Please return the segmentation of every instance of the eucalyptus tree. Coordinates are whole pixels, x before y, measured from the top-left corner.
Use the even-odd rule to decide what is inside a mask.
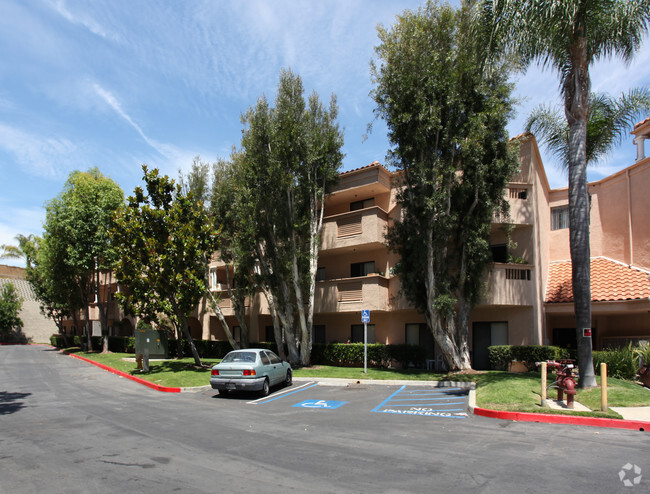
[[[257,270],[274,319],[274,328],[281,329],[282,334],[276,333],[276,341],[280,347],[286,341],[289,359],[293,364],[308,365],[311,353],[315,282],[324,208],[324,198],[337,176],[342,160],[343,134],[337,122],[338,109],[334,95],[326,108],[314,91],[305,101],[302,79],[288,70],[282,70],[273,108],[263,96],[242,117],[244,127],[241,145],[241,157],[237,162],[246,191],[246,205],[249,209],[251,226],[247,231],[255,235],[255,246],[258,263]]]
[[[124,203],[124,195],[118,184],[95,168],[91,168],[86,172],[72,171],[60,195],[46,203],[46,218],[44,226],[43,247],[53,263],[49,275],[58,276],[54,281],[67,287],[71,283],[77,293],[69,298],[73,305],[70,309],[74,315],[80,309],[84,311],[86,324],[87,348],[92,349],[89,307],[91,302],[96,303],[100,313],[101,328],[104,339],[103,349],[107,352],[108,336],[108,290],[104,291],[105,299],[100,293],[100,273],[111,273],[115,260],[115,254],[108,233],[112,225],[114,212]]]
[[[378,27],[381,44],[376,49],[377,60],[371,66],[374,87],[372,95],[377,105],[376,114],[387,122],[389,140],[393,147],[388,154],[388,163],[399,170],[402,187],[397,199],[403,213],[389,229],[387,238],[390,249],[399,254],[401,260],[397,267],[404,295],[418,310],[425,314],[428,325],[451,370],[471,368],[469,349],[469,313],[481,296],[482,276],[491,260],[489,245],[490,227],[495,211],[506,211],[504,188],[517,167],[516,151],[509,145],[506,124],[512,108],[508,66],[487,51],[486,34],[474,20],[473,10],[466,1],[460,9],[429,2],[416,11],[404,11],[390,29]]]
[[[111,233],[111,239],[116,251],[115,273],[120,285],[125,288],[117,295],[121,305],[130,313],[141,316],[146,322],[160,322],[161,315],[167,316],[176,331],[180,357],[183,353],[182,348],[183,337],[187,339],[197,367],[202,364],[190,333],[188,320],[206,291],[206,278],[207,266],[205,252],[212,252],[217,233],[213,230],[202,202],[196,200],[191,192],[183,193],[181,186],[165,175],[161,177],[157,169],[149,171],[147,167],[143,166],[146,191],[138,186],[116,214],[115,225]]]
[[[568,170],[570,247],[572,264],[572,281],[580,373],[579,387],[597,386],[593,367],[591,336],[584,336],[583,328],[591,328],[590,250],[589,239],[589,203],[587,173],[587,125],[591,102],[590,96],[591,84],[590,69],[596,61],[616,55],[628,63],[641,44],[650,20],[650,0],[481,0],[483,22],[491,26],[497,46],[504,39],[506,46],[525,63],[538,62],[557,71],[560,84],[560,92],[564,100],[564,111],[569,129],[567,152]]]

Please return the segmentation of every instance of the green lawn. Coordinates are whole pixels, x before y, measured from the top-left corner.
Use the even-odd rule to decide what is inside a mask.
[[[538,372],[518,374],[499,371],[489,371],[471,374],[444,374],[412,369],[401,370],[369,368],[367,374],[363,372],[363,368],[353,367],[315,366],[294,370],[294,377],[319,378],[332,378],[390,380],[425,380],[472,381],[476,383],[477,407],[499,410],[587,415],[592,416],[621,418],[611,410],[606,414],[599,411],[601,401],[600,388],[578,390],[577,401],[590,408],[594,412],[576,412],[554,411],[540,406],[541,379]],[[128,373],[162,386],[175,387],[192,387],[209,385],[210,367],[221,360],[211,359],[201,360],[205,367],[197,368],[192,357],[178,360],[150,361],[150,373],[142,373],[136,369],[136,363],[125,361],[124,358],[133,358],[134,354],[112,353],[106,354],[82,352],[76,347],[67,351],[101,363],[118,370]],[[650,390],[632,382],[608,378],[608,406],[613,407],[638,406],[650,406]],[[549,399],[555,399],[558,392],[554,389],[549,391]],[[549,382],[551,382],[553,373],[549,373]]]
[[[593,412],[576,412],[554,411],[540,407],[541,395],[541,381],[539,372],[516,374],[505,372],[493,371],[480,375],[477,380],[477,406],[489,409],[528,412],[556,413],[621,418],[618,414],[610,410],[606,414],[600,411],[601,403],[601,387],[578,391],[576,400],[591,409]],[[617,379],[608,378],[608,407],[650,406],[650,390],[632,382]],[[556,388],[548,391],[548,399],[557,399],[557,393]],[[549,384],[553,374],[549,373]],[[596,379],[600,384],[600,377]]]

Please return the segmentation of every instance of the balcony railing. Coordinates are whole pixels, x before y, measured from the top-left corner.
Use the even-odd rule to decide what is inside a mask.
[[[343,312],[358,311],[362,309],[385,311],[389,309],[389,279],[380,275],[371,275],[363,277],[323,281],[316,283],[315,306],[315,312]]]
[[[509,204],[509,216],[503,215],[496,213],[493,219],[494,223],[508,223],[517,225],[532,225],[534,221],[532,194],[532,189],[524,184],[521,185],[511,185],[505,190],[506,198]]]
[[[379,207],[375,206],[366,209],[330,216],[324,219],[322,235],[321,249],[325,250],[360,246],[365,244],[378,243],[383,243],[386,230],[388,223],[388,214]]]
[[[536,271],[534,266],[530,265],[503,264],[495,263],[488,275],[487,286],[481,305],[524,306],[532,306],[534,303],[534,298],[536,278]]]

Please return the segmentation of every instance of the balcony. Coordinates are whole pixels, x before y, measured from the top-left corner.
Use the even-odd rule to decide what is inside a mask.
[[[535,295],[536,271],[534,265],[507,264],[495,263],[488,275],[486,291],[479,305],[510,306],[530,306],[534,305]]]
[[[381,207],[374,206],[364,209],[331,216],[324,219],[322,234],[321,250],[344,250],[354,248],[358,248],[363,245],[384,244],[384,238],[388,224],[388,215]]]
[[[364,277],[340,279],[317,282],[315,297],[315,313],[351,312],[366,309],[373,311],[385,311],[389,309],[389,278],[374,274]]]
[[[534,219],[532,193],[532,189],[530,185],[522,184],[511,184],[506,190],[506,199],[509,204],[509,217],[496,213],[493,221],[496,223],[507,223],[517,225],[533,225]]]

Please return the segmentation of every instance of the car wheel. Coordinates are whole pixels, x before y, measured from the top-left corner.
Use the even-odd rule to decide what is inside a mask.
[[[268,378],[267,377],[264,381],[263,386],[261,391],[261,395],[263,396],[267,396],[268,395],[270,391],[270,387]]]
[[[285,386],[290,386],[292,383],[292,373],[291,369],[288,369],[287,372],[285,382]]]
[[[224,396],[224,397],[228,395],[229,394],[229,390],[223,389],[221,390],[219,390],[219,395]]]

